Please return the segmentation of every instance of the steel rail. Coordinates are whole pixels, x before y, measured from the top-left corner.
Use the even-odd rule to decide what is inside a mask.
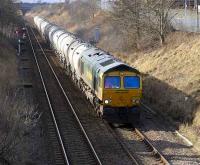
[[[158,151],[148,139],[144,133],[143,133],[136,128],[134,128],[134,130],[138,136],[142,139],[145,144],[149,146],[148,147],[152,150],[153,154],[154,155],[158,158],[160,158],[160,161],[165,165],[170,165],[170,164],[164,156]]]
[[[61,136],[60,129],[59,131],[58,125],[56,120],[55,115],[53,111],[52,105],[50,99],[45,83],[40,67],[38,61],[35,51],[33,47],[33,46],[30,36],[27,26],[25,25],[26,27],[29,40],[31,47],[34,57],[38,70],[42,83],[48,103],[50,110],[53,121],[55,126],[59,141],[60,144],[62,149],[64,159],[66,164],[69,165],[70,165],[68,157],[66,153],[66,150],[64,146],[63,140]]]
[[[133,157],[133,155],[129,150],[126,145],[117,134],[112,128],[113,127],[109,125],[107,121],[103,120],[104,123],[107,127],[111,133],[116,139],[122,148],[126,153],[131,160],[132,160],[135,165],[140,165],[141,164],[137,159],[134,155]]]
[[[59,86],[62,91],[63,94],[65,98],[69,104],[72,112],[74,115],[74,116],[76,119],[84,135],[92,151],[99,165],[102,165],[101,161],[98,156],[88,136],[84,128],[81,123],[81,122],[78,117],[75,111],[73,106],[70,101],[69,98],[64,90],[64,89],[61,84],[51,64],[46,55],[46,54],[43,49],[36,36],[32,28],[30,27],[31,30],[41,50],[43,55],[45,58],[48,64],[51,69],[52,73],[53,73],[56,80]]]
[[[148,139],[144,133],[143,133],[138,129],[134,127],[134,129],[135,133],[139,136],[144,143],[144,144],[148,146],[148,148],[152,151],[154,156],[158,159],[159,158],[161,162],[161,164],[167,165],[171,165],[170,164],[167,160],[153,145]],[[127,148],[126,143],[125,145],[123,141],[119,136],[117,132],[112,129],[112,125],[111,127],[105,120],[104,123],[104,124],[108,126],[107,127],[109,130],[117,140],[121,146],[127,154],[132,160],[134,163],[134,164],[138,165],[142,164],[136,159],[140,159],[136,157],[138,156],[134,156],[132,152]]]

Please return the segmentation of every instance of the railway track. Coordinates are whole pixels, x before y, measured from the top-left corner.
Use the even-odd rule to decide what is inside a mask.
[[[140,141],[142,141],[148,150],[149,151],[151,152],[153,157],[155,157],[155,158],[158,163],[159,164],[168,165],[170,164],[167,160],[161,153],[161,152],[158,151],[148,139],[141,131],[138,130],[140,129],[134,128],[133,133],[137,136]]]
[[[115,127],[116,126],[112,125],[105,123],[109,126],[108,127],[110,126],[110,130],[118,140],[119,142],[130,157],[136,160],[135,164],[139,165],[140,164],[147,164],[142,161],[142,160],[137,154],[135,150],[130,149],[131,144],[132,145],[142,152],[150,153],[149,156],[148,161],[151,161],[146,163],[153,164],[169,165],[170,164],[167,160],[162,154],[162,153],[158,151],[148,139],[140,130],[136,128],[132,128],[132,125],[128,130],[130,131],[128,131],[132,138],[131,137],[132,142],[134,139],[134,143],[130,143],[123,139],[122,135],[118,129],[123,130],[121,129],[126,129],[124,128],[119,126]],[[129,144],[129,148],[128,146]],[[137,143],[139,144],[136,144]],[[139,149],[140,148],[142,149]]]
[[[154,146],[164,154],[168,161],[172,164],[196,164],[200,163],[199,154],[195,152],[195,148],[194,148],[192,143],[185,137],[179,133],[177,125],[170,121],[166,117],[150,108],[147,104],[143,103],[142,104],[141,108],[142,106],[143,113],[142,122],[140,128],[142,130],[143,130],[145,135],[151,139]],[[165,145],[158,143],[159,141],[166,142],[171,142],[167,145]],[[182,157],[179,157],[179,156],[181,152]],[[150,131],[150,130],[154,130],[155,131]]]
[[[47,119],[48,123],[48,134],[53,147],[54,148],[55,164],[68,164],[66,165],[73,164],[97,164],[101,165],[102,164],[89,138],[78,117],[71,103],[60,82],[56,74],[39,42],[32,28],[27,26],[27,31],[29,40],[34,57],[37,67],[42,84],[48,104],[48,108],[50,111],[51,119]],[[48,71],[50,68],[51,72]]]

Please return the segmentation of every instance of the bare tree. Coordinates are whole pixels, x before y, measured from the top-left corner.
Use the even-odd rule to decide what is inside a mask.
[[[165,38],[170,29],[171,20],[172,18],[169,14],[170,10],[174,4],[174,0],[120,0],[116,1],[112,11],[111,12],[111,19],[116,27],[119,27],[119,31],[121,31],[123,35],[125,35],[127,39],[128,43],[132,43],[137,49],[142,38],[143,41],[146,36],[147,39],[148,34],[153,35],[155,39],[156,38],[160,38],[160,42],[162,45],[165,41]]]
[[[141,17],[142,17],[141,13],[142,9],[142,1],[140,0],[118,0],[120,1],[116,1],[112,11],[111,12],[111,19],[114,23],[120,32],[127,37],[129,43],[129,41],[131,42],[137,47],[138,42],[140,39],[142,31],[141,27],[142,25],[142,21]],[[130,41],[131,40],[133,41]]]
[[[198,8],[197,7],[198,3],[197,5],[198,0],[194,0],[194,8]]]
[[[1,0],[0,11],[0,29],[1,33],[5,34],[5,32],[6,32],[10,29],[12,31],[14,27],[13,25],[18,23],[19,19],[19,15],[17,13],[17,5],[13,2],[15,1],[9,0]]]
[[[145,16],[146,18],[146,26],[145,26],[150,33],[155,33],[155,35],[158,35],[160,39],[160,43],[162,44],[165,42],[165,38],[167,34],[170,30],[171,26],[171,21],[173,17],[169,15],[170,9],[173,7],[175,0],[147,0],[145,8],[146,10]]]
[[[70,1],[71,0],[65,0],[65,5],[69,5]]]
[[[85,21],[91,19],[89,18],[94,18],[95,14],[98,10],[98,5],[97,5],[99,0],[88,0],[84,1],[76,1],[72,3],[69,4],[67,8],[68,8],[69,13],[73,18],[74,22],[80,23],[81,21]]]
[[[90,9],[91,18],[94,18],[95,14],[98,9],[98,0],[87,0],[89,9]]]

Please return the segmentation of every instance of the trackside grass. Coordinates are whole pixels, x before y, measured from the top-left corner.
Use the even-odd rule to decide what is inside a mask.
[[[16,51],[11,44],[11,41],[5,37],[1,37],[0,44],[0,143],[0,164],[7,164],[12,163],[17,164],[27,159],[29,153],[23,154],[22,148],[25,146],[27,136],[36,125],[38,121],[38,116],[36,111],[35,113],[35,108],[33,105],[29,105],[26,100],[23,89],[19,86],[18,71],[16,55]]]

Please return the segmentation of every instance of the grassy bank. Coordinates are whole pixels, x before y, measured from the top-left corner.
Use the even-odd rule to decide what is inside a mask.
[[[31,17],[37,15],[43,16],[50,21],[62,26],[67,30],[75,33],[80,37],[88,41],[93,37],[95,27],[100,27],[101,35],[101,39],[97,46],[98,46],[107,51],[109,51],[132,66],[137,68],[144,74],[144,101],[161,114],[173,122],[177,124],[179,128],[187,137],[193,141],[196,146],[200,146],[200,99],[200,47],[199,34],[178,32],[173,32],[167,37],[165,45],[161,47],[155,42],[152,44],[150,39],[143,41],[145,43],[140,43],[141,47],[137,51],[131,48],[128,41],[123,36],[118,35],[117,31],[107,19],[107,13],[100,11],[95,13],[94,17],[87,16],[83,17],[82,10],[73,13],[71,10],[59,5],[53,5],[35,9],[27,14],[27,17]]]
[[[0,71],[1,69],[0,76],[0,86],[3,88],[5,88],[5,86],[9,86],[10,88],[14,88],[18,80],[17,75],[17,70],[16,55],[16,51],[10,43],[5,37],[1,37],[0,40],[0,48],[1,52],[0,57]]]
[[[11,39],[6,38],[5,36],[1,36],[0,39],[0,142],[1,140],[0,147],[0,164],[7,164],[11,163],[18,164],[24,164],[23,162],[28,158],[29,154],[23,154],[22,150],[27,148],[26,141],[30,138],[26,135],[34,128],[37,121],[38,120],[35,115],[36,113],[33,105],[29,105],[26,100],[23,89],[19,85],[18,70],[16,54],[16,51],[11,43],[12,43]]]

